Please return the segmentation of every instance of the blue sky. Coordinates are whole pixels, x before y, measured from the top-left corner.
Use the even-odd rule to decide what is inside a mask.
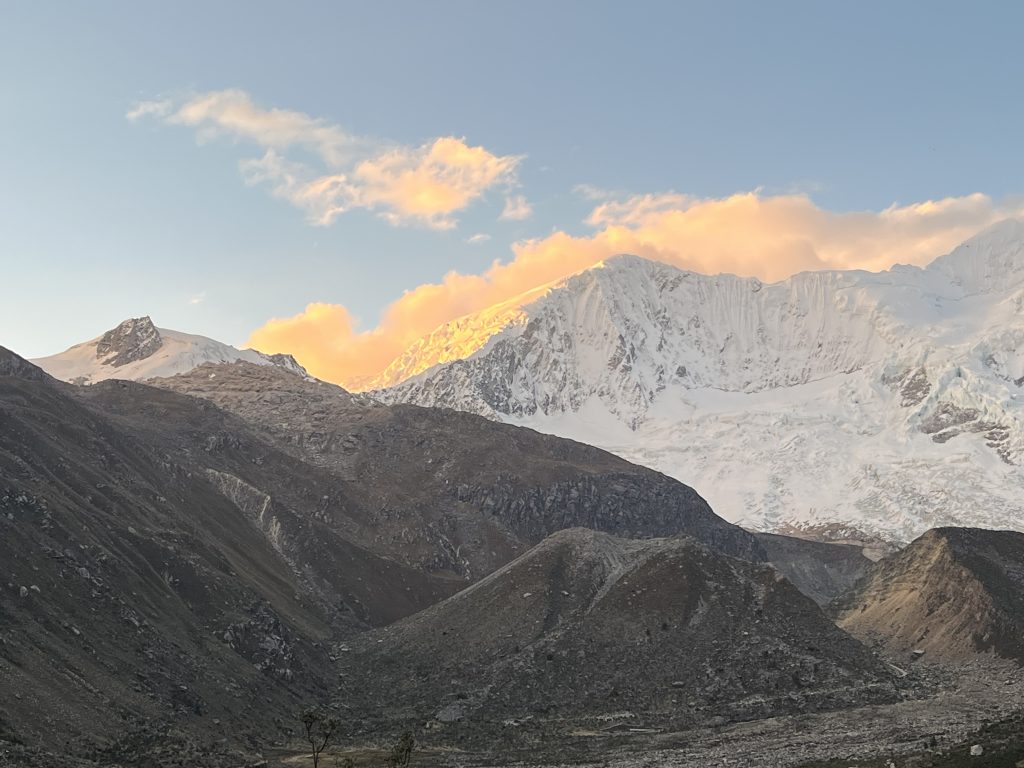
[[[419,285],[439,283],[449,271],[486,276],[492,262],[516,259],[515,244],[563,233],[572,249],[609,226],[648,228],[648,208],[684,213],[697,201],[723,201],[748,192],[760,199],[803,195],[813,206],[812,236],[785,229],[790,242],[814,239],[815,256],[794,266],[883,266],[894,260],[925,261],[927,254],[891,255],[918,236],[940,246],[1016,208],[1024,157],[1018,148],[1024,108],[1016,87],[1024,73],[1019,41],[1024,7],[1018,4],[870,3],[611,3],[587,2],[291,3],[7,2],[0,9],[0,264],[6,289],[0,311],[0,343],[29,356],[48,354],[101,332],[129,315],[151,314],[158,324],[241,344],[271,317],[296,317],[312,301],[344,308],[353,325],[338,336],[372,330],[389,304]],[[312,144],[275,148],[311,175],[353,172],[354,165],[390,151],[418,158],[439,138],[452,137],[513,163],[512,171],[476,185],[442,223],[396,215],[390,191],[358,192],[361,201],[321,225],[271,182],[253,182],[240,165],[266,157],[267,145],[228,130],[173,120],[173,115],[199,97],[231,91],[261,110],[286,110],[366,144],[352,161],[325,168]],[[790,268],[768,227],[765,248],[745,240],[720,258],[694,262],[696,245],[672,243],[683,265],[780,277]],[[865,236],[850,212],[877,212],[927,201],[953,201],[909,230],[894,233],[892,216]],[[856,245],[892,237],[861,260],[837,256],[843,236]],[[516,220],[500,218],[508,197],[528,200],[531,214]],[[164,104],[165,113],[126,118],[141,103]],[[577,262],[549,248],[544,258]]]

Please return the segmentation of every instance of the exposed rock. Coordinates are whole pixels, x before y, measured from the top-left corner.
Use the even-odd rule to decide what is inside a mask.
[[[161,348],[164,341],[149,316],[126,320],[103,335],[96,344],[96,356],[103,364],[118,367],[145,359]]]

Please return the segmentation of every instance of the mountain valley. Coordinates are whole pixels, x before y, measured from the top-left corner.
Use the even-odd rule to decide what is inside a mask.
[[[361,393],[314,378],[294,358],[238,348],[134,318],[64,353],[31,361],[0,347],[0,691],[0,766],[306,766],[297,712],[315,704],[344,723],[330,758],[373,766],[404,732],[415,733],[419,763],[433,765],[564,764],[795,766],[954,754],[978,734],[1014,728],[1024,705],[1024,539],[1021,495],[1023,358],[1024,226],[1010,221],[982,234],[924,269],[805,273],[773,285],[725,275],[708,277],[626,255],[486,312],[444,325],[408,350]]]

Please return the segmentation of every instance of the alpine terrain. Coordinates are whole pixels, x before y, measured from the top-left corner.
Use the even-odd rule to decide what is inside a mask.
[[[883,272],[829,271],[802,273],[774,284],[728,275],[706,276],[631,256],[621,256],[504,305],[442,325],[415,344],[367,386],[379,400],[459,409],[591,443],[692,484],[724,518],[758,530],[906,541],[937,525],[960,525],[1024,529],[1024,245],[1024,223],[1009,219],[988,229],[924,268],[899,266]]]

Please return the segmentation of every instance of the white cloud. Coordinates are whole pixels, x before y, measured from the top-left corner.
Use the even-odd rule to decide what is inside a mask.
[[[507,196],[505,205],[500,217],[501,219],[519,221],[529,218],[533,212],[532,206],[523,195]]]
[[[312,224],[329,225],[337,216],[356,208],[372,210],[394,225],[414,223],[437,229],[452,229],[457,223],[455,216],[491,189],[514,186],[521,156],[497,155],[480,146],[470,146],[463,137],[440,137],[419,146],[395,145],[352,135],[333,123],[297,111],[259,107],[244,90],[224,90],[195,95],[183,100],[141,102],[126,115],[132,121],[151,116],[167,123],[195,128],[200,142],[225,137],[252,142],[264,150],[262,156],[240,163],[247,184],[267,184],[274,195],[305,211]],[[296,149],[311,154],[319,161],[316,166],[291,155]]]
[[[472,245],[479,245],[491,240],[491,235],[484,233],[477,233],[467,238],[465,242]]]

